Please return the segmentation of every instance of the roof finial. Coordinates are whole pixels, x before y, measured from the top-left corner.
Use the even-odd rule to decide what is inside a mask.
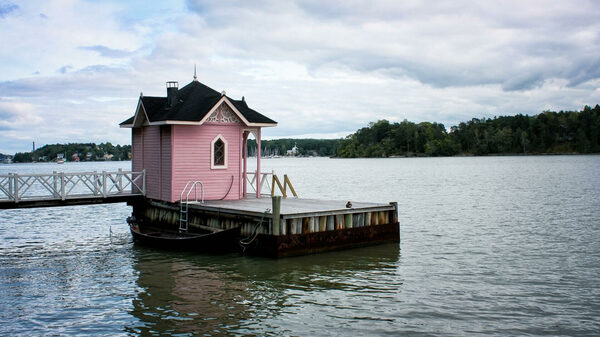
[[[199,81],[197,79],[196,64],[194,64],[194,72],[193,81],[197,81],[195,82]]]

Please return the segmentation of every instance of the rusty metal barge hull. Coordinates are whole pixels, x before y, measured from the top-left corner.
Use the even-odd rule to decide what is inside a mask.
[[[280,199],[275,204],[276,198],[265,197],[238,200],[210,201],[189,204],[188,224],[191,231],[213,229],[221,231],[239,227],[239,237],[244,244],[239,247],[246,254],[273,257],[280,257],[309,254],[400,241],[400,234],[396,203],[385,204],[293,198]],[[139,199],[131,203],[134,217],[148,226],[173,231],[178,229],[180,210],[180,204],[148,199]]]
[[[263,234],[257,236],[256,240],[256,244],[248,248],[247,253],[253,255],[269,257],[283,257],[313,254],[336,250],[346,249],[393,242],[399,242],[400,238],[399,227],[399,223],[395,223],[383,224],[364,227],[339,229],[341,230],[279,236]]]

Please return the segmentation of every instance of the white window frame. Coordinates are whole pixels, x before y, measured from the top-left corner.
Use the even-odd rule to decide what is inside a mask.
[[[210,157],[211,165],[211,169],[227,169],[228,167],[228,143],[226,139],[221,135],[223,134],[218,134],[212,141],[210,146],[211,152],[211,159]],[[224,165],[216,165],[215,162],[214,150],[216,149],[214,147],[215,143],[220,139],[224,144]]]

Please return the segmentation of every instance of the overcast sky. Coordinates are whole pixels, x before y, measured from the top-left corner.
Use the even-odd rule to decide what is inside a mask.
[[[0,152],[30,151],[32,140],[38,145],[69,142],[95,142],[130,143],[130,129],[120,129],[117,124],[133,115],[140,92],[150,96],[166,96],[165,81],[176,80],[182,86],[193,80],[193,64],[197,64],[199,81],[238,100],[243,95],[251,107],[277,121],[279,126],[262,131],[265,138],[298,137],[342,137],[377,119],[442,122],[447,128],[467,119],[499,115],[536,114],[544,110],[578,110],[600,102],[600,1],[410,1],[328,1],[195,1],[86,1],[78,0],[0,1]]]

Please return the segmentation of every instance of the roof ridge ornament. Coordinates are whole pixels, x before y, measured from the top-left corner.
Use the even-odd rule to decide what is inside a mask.
[[[194,65],[194,73],[193,80],[194,82],[198,82],[197,76],[196,65],[195,63]]]
[[[224,89],[221,93],[221,96],[226,96],[226,93]]]

